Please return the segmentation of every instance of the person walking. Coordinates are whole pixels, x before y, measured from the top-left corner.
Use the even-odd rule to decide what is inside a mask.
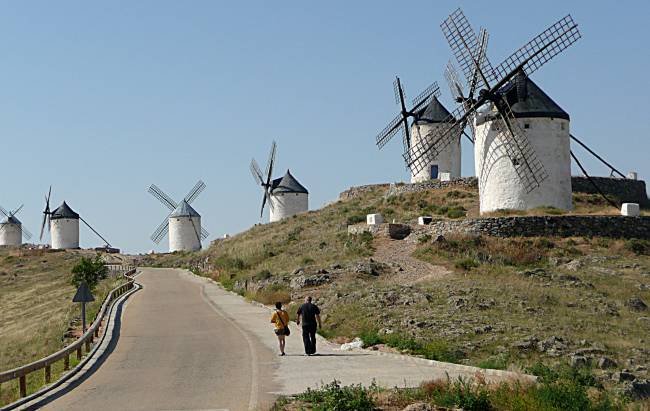
[[[279,342],[280,356],[285,356],[285,346],[286,342],[285,338],[290,335],[290,331],[288,326],[289,322],[289,315],[286,311],[282,309],[282,303],[277,301],[275,305],[276,309],[271,318],[271,323],[273,323],[276,329],[274,330]]]
[[[300,306],[297,312],[297,319],[296,323],[300,326],[302,322],[302,336],[306,355],[310,356],[316,354],[316,335],[317,327],[321,328],[320,310],[316,305],[312,303],[312,297],[308,295],[305,299],[305,303]]]

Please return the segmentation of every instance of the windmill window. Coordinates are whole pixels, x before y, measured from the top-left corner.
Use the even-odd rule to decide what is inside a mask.
[[[525,129],[530,129],[530,125],[529,123],[525,123],[524,126]]]
[[[565,124],[563,123],[560,124],[561,130],[565,130]]]

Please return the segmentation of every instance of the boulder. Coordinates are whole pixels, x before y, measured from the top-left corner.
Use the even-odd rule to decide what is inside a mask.
[[[635,400],[640,400],[650,398],[650,380],[645,379],[643,380],[637,380],[626,383],[623,391],[625,395]]]
[[[614,368],[618,365],[615,361],[610,358],[606,357],[602,357],[598,360],[597,364],[598,368],[602,369],[613,368]]]
[[[619,372],[614,372],[612,375],[612,380],[615,382],[633,381],[636,379],[635,375],[634,375],[627,370],[623,370]]]
[[[626,301],[626,305],[630,310],[635,311],[644,311],[648,308],[646,304],[642,299],[637,296],[635,296]]]

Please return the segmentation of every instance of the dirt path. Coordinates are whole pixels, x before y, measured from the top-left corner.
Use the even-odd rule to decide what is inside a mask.
[[[376,250],[373,259],[378,262],[399,267],[402,270],[390,277],[389,281],[403,285],[411,285],[423,282],[437,280],[452,274],[446,267],[425,262],[411,256],[416,247],[416,244],[403,240],[396,240],[388,238],[375,238],[373,244]]]

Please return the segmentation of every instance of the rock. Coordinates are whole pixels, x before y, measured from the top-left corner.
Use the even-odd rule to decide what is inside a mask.
[[[587,358],[581,355],[572,355],[570,358],[570,364],[574,367],[583,367],[588,365],[589,361]]]
[[[348,351],[356,349],[360,349],[363,348],[363,341],[358,337],[356,337],[352,342],[346,343],[341,345],[340,350],[343,351]]]
[[[358,273],[376,276],[380,275],[379,265],[370,259],[366,262],[361,262],[357,264],[355,268],[355,272]]]
[[[644,311],[648,308],[646,304],[643,300],[637,296],[631,298],[626,302],[626,306],[631,310],[634,311]]]
[[[539,340],[535,337],[530,336],[524,339],[514,343],[513,346],[514,347],[520,350],[528,350],[534,348],[537,342]]]
[[[650,285],[641,283],[637,285],[637,288],[642,291],[645,291],[650,290]]]
[[[585,265],[579,260],[572,260],[562,265],[559,267],[569,271],[577,271],[583,267]]]
[[[493,330],[493,327],[490,325],[484,325],[486,326],[475,327],[474,330],[475,334],[484,334],[489,332]]]
[[[555,336],[550,337],[537,343],[537,347],[538,351],[549,354],[554,356],[558,355],[567,348],[563,338]]]
[[[450,297],[447,302],[450,305],[454,308],[459,309],[467,306],[468,304],[468,300],[463,297],[455,296],[454,297]]]
[[[300,267],[298,268],[297,268],[292,272],[292,276],[293,275],[303,274],[304,272],[304,268]]]
[[[319,269],[317,272],[317,274],[329,274],[329,272],[325,269]]]
[[[629,382],[625,384],[623,391],[625,395],[633,399],[638,400],[650,398],[650,380],[646,379],[642,380],[638,380]]]
[[[338,263],[335,263],[329,266],[331,267],[328,267],[332,270],[337,270],[342,269],[342,265]]]
[[[446,240],[446,238],[442,235],[437,235],[434,240],[434,242],[439,243],[445,242]]]
[[[598,361],[597,363],[597,367],[601,369],[613,368],[617,367],[617,363],[613,360],[611,358],[605,357],[601,357]]]
[[[409,405],[402,410],[405,411],[435,411],[436,409],[431,405],[427,403],[415,403]]]
[[[290,288],[294,289],[298,289],[306,287],[315,287],[327,283],[331,281],[330,276],[326,274],[319,274],[317,275],[308,276],[302,275],[298,276],[291,279],[290,284]]]
[[[402,240],[409,236],[411,232],[411,226],[404,224],[389,224],[388,229],[389,238],[393,239]]]
[[[633,381],[637,378],[631,373],[627,370],[624,370],[619,372],[614,372],[612,375],[612,380],[615,382]]]

